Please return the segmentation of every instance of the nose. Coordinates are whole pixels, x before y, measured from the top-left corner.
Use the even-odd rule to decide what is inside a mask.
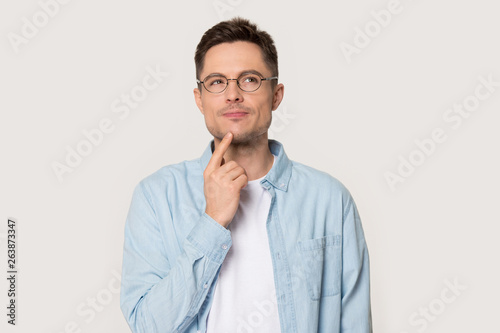
[[[228,86],[227,86],[225,91],[226,97],[226,101],[229,102],[241,102],[243,101],[243,97],[241,89],[238,87],[237,83],[237,79],[228,79]],[[234,81],[234,84],[231,84],[231,81]]]

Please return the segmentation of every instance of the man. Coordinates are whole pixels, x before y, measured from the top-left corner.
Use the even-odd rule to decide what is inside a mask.
[[[283,97],[284,85],[278,83],[277,53],[272,38],[245,19],[237,18],[216,25],[206,32],[197,47],[195,58],[198,87],[194,89],[195,101],[213,138],[200,158],[167,166],[141,181],[135,190],[126,223],[121,294],[121,308],[133,332],[207,332],[211,333],[244,332],[346,332],[371,333],[369,259],[360,219],[353,199],[341,183],[326,173],[288,159],[281,142],[267,138],[273,111],[277,109]]]

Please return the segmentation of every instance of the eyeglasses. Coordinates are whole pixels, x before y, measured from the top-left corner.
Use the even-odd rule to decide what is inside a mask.
[[[268,81],[276,79],[277,81],[278,77],[277,76],[265,78],[263,78],[258,74],[250,72],[242,73],[237,79],[229,79],[221,74],[211,74],[206,77],[203,81],[197,79],[196,82],[203,85],[208,92],[215,93],[221,93],[226,90],[230,80],[235,80],[239,88],[243,91],[247,92],[251,92],[255,91],[261,87],[262,81]]]

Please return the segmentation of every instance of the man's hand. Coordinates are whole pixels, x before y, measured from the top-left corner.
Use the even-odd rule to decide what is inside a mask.
[[[234,161],[224,162],[223,156],[232,141],[233,134],[228,131],[214,152],[203,174],[204,178],[204,193],[206,201],[206,213],[221,225],[227,228],[236,213],[239,203],[241,189],[245,187],[249,181],[245,170]]]

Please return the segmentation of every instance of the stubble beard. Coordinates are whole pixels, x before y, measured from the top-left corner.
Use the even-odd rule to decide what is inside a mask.
[[[233,133],[233,138],[230,145],[241,146],[252,146],[257,143],[259,137],[266,133],[270,127],[272,121],[272,117],[269,117],[269,120],[263,125],[249,131],[237,133]],[[220,140],[222,140],[226,132],[222,132],[220,129],[213,127],[207,125],[207,128],[211,135]]]

